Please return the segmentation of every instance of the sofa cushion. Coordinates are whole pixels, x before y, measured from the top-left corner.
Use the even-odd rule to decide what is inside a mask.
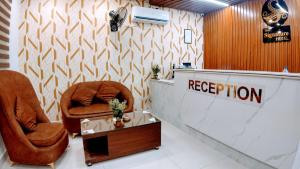
[[[64,129],[63,125],[59,123],[40,123],[34,128],[33,132],[27,134],[26,136],[33,145],[40,147],[45,147],[53,145],[61,138],[65,130]]]
[[[72,96],[71,100],[79,103],[84,106],[87,106],[91,105],[92,102],[94,97],[97,92],[97,91],[81,85],[79,85],[78,88],[77,88]]]
[[[69,109],[69,114],[74,115],[82,116],[85,115],[89,115],[103,113],[109,113],[113,111],[110,108],[108,104],[92,104],[92,105],[84,107],[76,107]]]
[[[115,88],[115,87],[103,84],[103,85],[100,86],[97,92],[96,97],[100,99],[104,102],[107,103],[111,100],[115,98],[116,98],[116,97],[120,92],[121,91]]]
[[[16,112],[15,117],[16,115],[16,119],[22,127],[24,129],[28,131],[32,131],[36,126],[36,116],[37,116],[35,111],[31,108],[29,104],[27,104],[25,100],[24,100],[19,96],[17,96],[16,104],[15,108]]]

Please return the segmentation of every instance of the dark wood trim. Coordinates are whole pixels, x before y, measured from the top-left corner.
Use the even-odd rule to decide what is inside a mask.
[[[9,30],[1,25],[0,26],[0,31],[4,32],[5,34],[9,34]]]
[[[9,42],[9,38],[6,37],[2,35],[0,35],[0,41]]]
[[[9,55],[7,54],[0,53],[0,59],[9,59]]]
[[[0,63],[0,68],[9,68],[10,66],[10,64],[8,63]]]
[[[10,12],[11,10],[11,6],[7,1],[3,0],[1,0],[0,3],[4,5],[2,6],[5,6]]]
[[[2,44],[0,44],[0,49],[4,51],[1,51],[0,53],[0,59],[2,59],[0,63],[0,68],[8,68],[10,67],[9,60],[9,54],[7,54],[9,51],[9,45],[8,47],[9,39],[9,32],[10,20],[11,2],[13,1],[9,0],[1,0],[0,3],[0,14],[1,12],[0,18],[0,22],[2,23],[0,26],[0,30],[1,34],[3,33],[6,35],[0,35],[0,40]],[[3,42],[8,44],[6,44],[4,45]]]
[[[4,19],[1,15],[0,17],[0,21],[5,24],[5,25],[9,27],[10,26],[10,22],[5,18]]]
[[[1,6],[0,7],[0,12],[2,13],[9,18],[10,18],[10,11],[8,11]]]
[[[9,46],[4,45],[0,44],[0,49],[7,50],[8,51],[9,50]]]

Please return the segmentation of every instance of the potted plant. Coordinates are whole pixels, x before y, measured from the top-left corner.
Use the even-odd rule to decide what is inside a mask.
[[[126,106],[127,101],[120,102],[118,99],[114,99],[110,101],[109,100],[109,105],[113,112],[113,116],[115,119],[115,123],[113,124],[117,127],[121,127],[124,126],[123,121],[122,123],[122,119],[124,112],[125,108],[126,110],[127,104]]]
[[[153,76],[152,79],[158,79],[158,74],[161,70],[158,64],[156,64],[151,67]]]

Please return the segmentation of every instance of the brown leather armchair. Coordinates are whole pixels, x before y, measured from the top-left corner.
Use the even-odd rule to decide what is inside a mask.
[[[64,92],[61,98],[61,104],[60,102],[62,113],[62,117],[64,125],[69,132],[74,135],[81,133],[80,122],[81,119],[97,117],[102,116],[112,115],[112,112],[107,103],[101,103],[93,101],[92,105],[86,106],[81,106],[75,105],[72,100],[72,96],[76,90],[80,85],[96,91],[98,91],[99,87],[103,85],[111,86],[119,90],[120,92],[117,97],[118,99],[127,101],[127,107],[124,113],[132,112],[133,110],[134,99],[129,89],[120,83],[112,81],[97,81],[95,82],[84,82],[78,83],[72,86]]]
[[[44,113],[41,107],[34,90],[29,80],[22,74],[12,71],[0,71],[0,127],[1,133],[9,158],[13,163],[17,163],[33,165],[49,165],[54,169],[54,163],[64,152],[68,145],[68,134],[61,123],[51,123]],[[26,101],[29,106],[36,112],[36,122],[37,122],[35,131],[29,132],[25,131],[16,119],[16,97],[19,97]],[[34,139],[38,142],[34,142],[30,139]]]

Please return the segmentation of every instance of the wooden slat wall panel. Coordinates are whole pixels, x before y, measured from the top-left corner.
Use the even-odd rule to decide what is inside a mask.
[[[220,6],[214,4],[210,2],[205,1],[189,0],[149,0],[149,3],[152,5],[165,7],[172,8],[194,12],[201,13],[207,13],[224,7]],[[236,4],[244,1],[246,0],[220,0],[218,1],[223,2],[229,4]]]
[[[0,69],[4,69],[9,68],[9,54],[8,56],[9,48],[9,34],[10,18],[11,4],[11,0],[1,0],[0,3]]]
[[[288,19],[285,25],[291,25],[292,33],[292,42],[263,44],[262,31],[265,26],[261,17],[261,11],[265,0],[253,0],[229,7],[225,9],[208,14],[204,18],[204,67],[207,69],[220,69],[243,70],[274,71],[279,72],[283,70],[284,66],[288,66],[289,72],[300,72],[300,39],[299,35],[300,27],[300,0],[285,0],[288,5],[290,14]]]

